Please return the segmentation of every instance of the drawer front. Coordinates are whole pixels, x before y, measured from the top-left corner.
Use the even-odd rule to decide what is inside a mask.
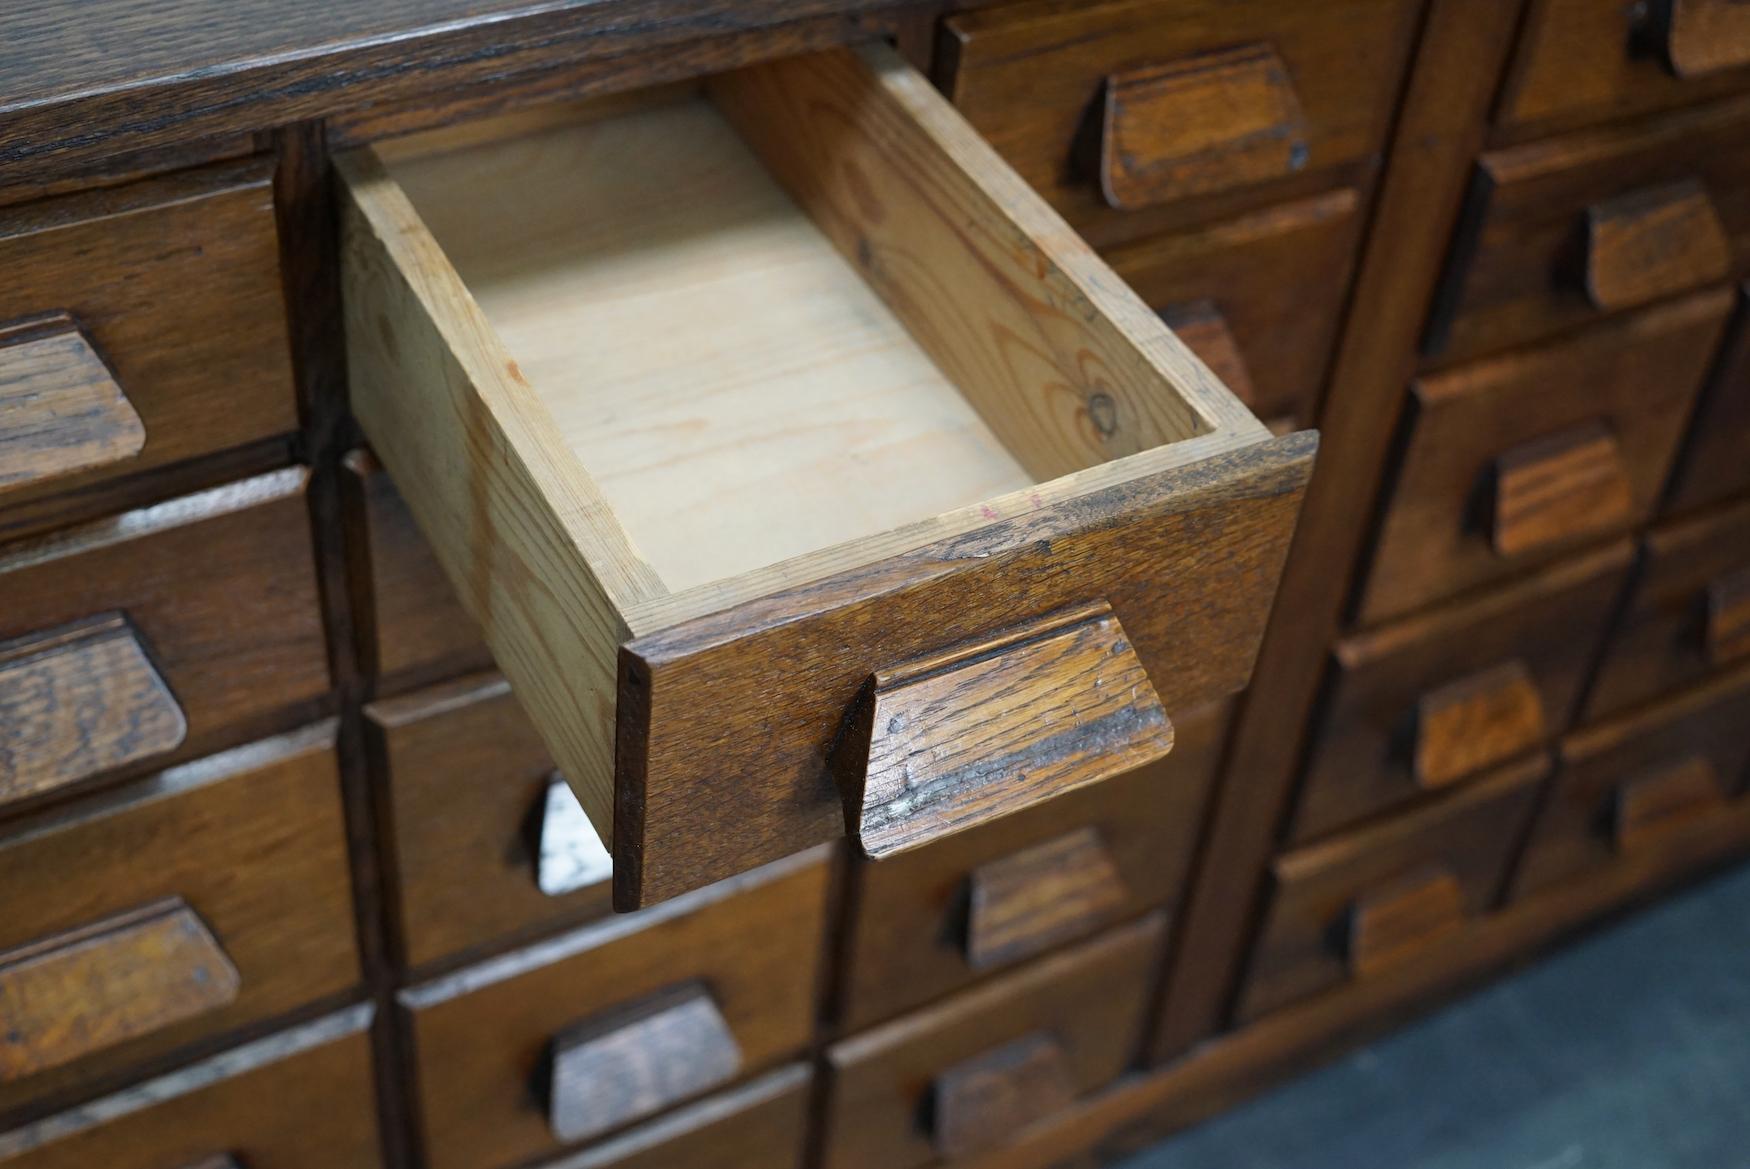
[[[1038,0],[954,15],[946,21],[938,77],[957,107],[1027,181],[1096,242],[1129,229],[1117,222],[1131,216],[1135,229],[1167,224],[1163,208],[1183,216],[1186,202],[1288,184],[1307,175],[1372,165],[1382,142],[1418,5],[1400,0],[1345,0],[1313,6],[1270,0],[1128,0],[1090,5]]]
[[[1424,377],[1415,384],[1398,470],[1386,507],[1361,607],[1363,622],[1382,620],[1467,589],[1506,577],[1579,545],[1625,531],[1649,517],[1666,482],[1687,418],[1711,363],[1729,302],[1724,291],[1678,301],[1547,347]]]
[[[1088,935],[1155,906],[1175,903],[1184,886],[1209,790],[1218,771],[1232,706],[1221,702],[1176,719],[1174,752],[1156,764],[1075,792],[1048,806],[1030,810],[901,856],[857,867],[840,1027],[852,1031],[930,1000],[974,980]]]
[[[1740,147],[1750,134],[1750,101],[1678,113],[1654,123],[1599,130],[1491,153],[1483,157],[1439,298],[1426,348],[1442,361],[1494,352],[1682,292],[1721,282],[1750,269],[1750,159]]]
[[[813,1027],[829,865],[820,851],[787,860],[646,912],[589,926],[402,993],[418,1087],[418,1127],[431,1169],[492,1169],[586,1143],[776,1063],[803,1048]]]
[[[1544,747],[1570,725],[1590,667],[1626,580],[1633,548],[1626,542],[1560,563],[1514,585],[1339,643],[1290,833],[1291,841],[1303,842],[1433,794]]]
[[[387,794],[386,830],[391,837],[397,899],[396,932],[402,964],[416,968],[454,954],[611,912],[610,860],[503,678],[489,674],[474,676],[367,707],[367,734],[379,780]]]
[[[367,671],[381,679],[379,689],[395,690],[459,673],[492,668],[492,658],[476,623],[463,608],[428,543],[418,529],[389,476],[367,451],[354,451],[345,458],[344,495],[349,515],[349,537],[354,543],[354,563],[360,566],[361,594],[354,599],[360,657]]]
[[[1587,702],[1585,717],[1589,721],[1612,715],[1750,659],[1750,505],[1743,504],[1684,521],[1663,525],[1645,537],[1643,556],[1628,602],[1613,628]]]
[[[1692,510],[1750,491],[1750,284],[1741,287],[1728,340],[1697,411],[1664,509],[1669,514]]]
[[[1189,233],[1161,235],[1107,253],[1112,267],[1261,419],[1280,432],[1312,425],[1351,274],[1359,228],[1359,194],[1350,188],[1271,208]]]
[[[1533,0],[1497,117],[1511,126],[1591,122],[1694,102],[1750,86],[1750,20],[1738,0],[1660,0],[1656,3],[1624,4],[1611,0]]]
[[[0,728],[0,804],[43,796],[99,775],[188,757],[308,714],[330,685],[314,574],[302,468],[290,469],[150,507],[0,549]]]
[[[68,809],[18,823],[0,843],[0,898],[9,908],[0,923],[0,1009],[10,1028],[0,1039],[0,1109],[344,990],[359,979],[346,844],[331,726],[323,725],[174,768]]]
[[[1750,780],[1750,671],[1742,670],[1659,705],[1576,733],[1563,742],[1559,771],[1534,827],[1513,884],[1516,897],[1530,894],[1619,859],[1668,858],[1672,869],[1682,868],[1690,854],[1685,837],[1725,817]]]
[[[1118,1078],[1135,1055],[1149,985],[1163,938],[1163,918],[1157,914],[1109,933],[1073,951],[1040,961],[983,986],[833,1046],[828,1052],[831,1080],[824,1164],[829,1169],[899,1169],[969,1160],[1008,1142],[1031,1125],[1048,1125],[1056,1113]]]
[[[374,1169],[381,1164],[368,1033],[370,1007],[364,1005],[248,1044],[0,1135],[0,1163],[11,1169],[230,1169],[233,1165],[255,1169]]]
[[[0,508],[26,498],[157,467],[292,431],[297,425],[282,297],[270,165],[248,160],[13,209],[0,218],[0,366]]]
[[[1273,890],[1237,1007],[1240,1020],[1249,1020],[1359,977],[1389,977],[1394,963],[1495,907],[1502,893],[1516,845],[1521,838],[1550,763],[1541,756],[1512,765],[1460,789],[1438,802],[1357,832],[1281,856],[1273,864]]]

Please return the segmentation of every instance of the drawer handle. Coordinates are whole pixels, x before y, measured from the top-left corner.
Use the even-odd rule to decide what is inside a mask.
[[[1514,660],[1455,680],[1423,695],[1417,705],[1413,774],[1419,786],[1432,790],[1448,786],[1486,767],[1506,761],[1539,745],[1546,736],[1546,719],[1539,692],[1524,662]]]
[[[1096,829],[1086,827],[978,867],[971,875],[965,956],[972,967],[982,970],[1007,964],[1091,932],[1123,910],[1130,893]]]
[[[1731,246],[1714,206],[1700,182],[1688,180],[1674,184],[1632,192],[1593,206],[1587,211],[1585,287],[1592,304],[1602,311],[1613,311],[1644,304],[1653,300],[1728,277],[1732,264]]]
[[[1456,930],[1463,923],[1465,912],[1463,891],[1456,877],[1443,867],[1432,867],[1415,872],[1365,893],[1354,905],[1349,916],[1348,959],[1352,974],[1364,977],[1394,964]]]
[[[1496,553],[1507,558],[1583,536],[1614,530],[1631,523],[1635,507],[1632,488],[1618,442],[1602,423],[1590,422],[1511,448],[1496,459],[1491,538]]]
[[[1653,24],[1672,73],[1680,79],[1695,79],[1712,73],[1750,64],[1750,4],[1742,0],[1652,0],[1651,13]]]
[[[556,770],[549,778],[542,805],[536,865],[537,886],[543,894],[554,897],[563,896],[610,879],[613,871],[612,858],[567,780]]]
[[[1076,1098],[1067,1057],[1062,1044],[1052,1035],[1033,1033],[947,1068],[933,1081],[931,1095],[933,1143],[937,1154],[948,1161],[969,1156],[1010,1141],[1016,1133],[1069,1106]]]
[[[1127,636],[1107,604],[1101,602],[1053,614],[999,635],[877,672],[865,683],[830,761],[845,804],[847,830],[870,860],[888,856],[1040,803],[1164,757],[1173,745],[1173,728]]]
[[[57,313],[0,327],[0,443],[0,493],[29,484],[126,460],[140,453],[146,434],[141,420],[92,342],[67,313]]]
[[[1252,45],[1110,75],[1106,83],[1099,181],[1107,204],[1118,210],[1137,210],[1175,199],[1224,190],[1287,176],[1304,168],[1309,160],[1305,118],[1286,66],[1269,45]]]
[[[1616,846],[1626,852],[1642,848],[1673,830],[1725,807],[1727,800],[1714,767],[1705,757],[1695,756],[1631,779],[1618,788],[1615,801],[1614,834]]]
[[[557,1140],[569,1143],[593,1138],[732,1080],[742,1067],[742,1054],[729,1026],[709,992],[699,985],[678,987],[582,1023],[554,1040],[549,1099],[549,1124]]]
[[[175,749],[186,738],[187,722],[182,710],[148,656],[136,632],[120,614],[112,614],[0,645],[0,804],[53,790],[118,766],[139,762]]]
[[[1750,568],[1743,568],[1716,579],[1708,586],[1706,603],[1705,646],[1710,663],[1719,666],[1750,654]]]
[[[180,898],[168,898],[32,943],[0,956],[0,1082],[10,1083],[227,1005],[236,999],[240,980],[236,968],[193,909]]]
[[[1223,314],[1211,300],[1201,300],[1182,305],[1170,306],[1160,313],[1162,320],[1195,353],[1241,402],[1250,407],[1256,406],[1256,393],[1246,362]]]

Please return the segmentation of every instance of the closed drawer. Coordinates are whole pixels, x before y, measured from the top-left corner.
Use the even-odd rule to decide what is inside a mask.
[[[0,994],[0,1113],[25,1100],[345,990],[358,980],[353,914],[332,725],[322,725],[165,771],[67,809],[14,824],[0,845]]]
[[[1508,766],[1433,803],[1377,825],[1283,855],[1272,864],[1273,888],[1236,1011],[1242,1022],[1361,977],[1389,977],[1394,965],[1496,906],[1550,762],[1543,755]]]
[[[672,92],[642,109],[552,111],[343,157],[347,333],[354,408],[460,596],[615,857],[616,906],[635,908],[846,833],[870,856],[891,854],[1159,757],[1170,744],[1165,713],[1229,695],[1247,680],[1314,447],[1311,435],[1275,440],[1003,165],[927,84],[884,47],[796,58],[713,79],[710,99]]]
[[[1713,823],[1726,818],[1750,776],[1750,673],[1743,669],[1656,706],[1576,733],[1563,741],[1559,770],[1550,795],[1536,821],[1514,883],[1515,896],[1530,894],[1622,858],[1677,870],[1692,862],[1693,833],[1707,831]]]
[[[0,1135],[0,1163],[11,1169],[168,1169],[231,1169],[232,1165],[256,1169],[373,1169],[381,1164],[368,1034],[371,1010],[367,1004],[264,1038]]]
[[[812,1034],[829,865],[817,850],[637,915],[602,922],[401,992],[417,1086],[417,1127],[430,1169],[482,1169],[513,1164],[594,1140],[798,1054]]]
[[[1304,187],[1309,175],[1328,174],[1327,186],[1372,168],[1380,150],[1419,5],[1401,0],[1339,0],[1314,6],[1277,0],[1132,0],[1094,4],[1039,0],[953,15],[946,22],[938,69],[943,87],[958,108],[1012,166],[1060,211],[1100,242],[1125,231],[1124,218],[1136,219],[1131,229],[1162,225],[1199,210],[1196,201],[1247,191],[1268,195],[1271,185]]]
[[[292,468],[8,546],[0,555],[0,748],[0,804],[43,797],[97,776],[185,758],[304,719],[330,686],[315,583],[304,489],[307,471]]]
[[[1414,384],[1398,467],[1388,496],[1360,609],[1361,621],[1373,623],[1518,572],[1589,541],[1624,532],[1650,516],[1666,481],[1687,419],[1714,353],[1730,298],[1722,291],[1678,301],[1555,344],[1424,377]]]
[[[1347,188],[1305,200],[1284,204],[1192,232],[1159,236],[1108,252],[1113,267],[1253,412],[1280,432],[1312,425],[1351,275],[1359,227],[1359,193]]]
[[[1741,286],[1728,340],[1697,411],[1664,509],[1668,514],[1690,510],[1750,492],[1750,285]]]
[[[1437,304],[1426,348],[1443,362],[1499,350],[1669,296],[1723,281],[1750,268],[1750,159],[1740,147],[1750,134],[1750,101],[1739,101],[1622,127],[1598,130],[1490,153],[1482,157]]]
[[[885,861],[859,866],[855,874],[849,948],[842,974],[842,1029],[855,1030],[1157,906],[1176,904],[1184,886],[1211,785],[1219,768],[1232,708],[1224,702],[1175,720],[1175,749],[1165,760],[1076,792],[1056,802]]]
[[[1620,595],[1632,558],[1633,547],[1626,542],[1563,562],[1506,588],[1338,643],[1289,839],[1301,843],[1377,814],[1420,800],[1544,747],[1571,724],[1589,670]]]
[[[460,952],[610,912],[611,860],[503,678],[484,673],[367,706],[367,736],[380,784],[386,793],[384,829],[391,839],[396,891],[395,935],[402,964],[416,968]]]
[[[793,1065],[674,1112],[611,1139],[541,1164],[538,1169],[797,1169],[801,1166],[810,1074],[804,1065]]]
[[[1750,659],[1750,504],[1742,504],[1681,522],[1664,524],[1645,537],[1643,558],[1626,606],[1614,625],[1587,702],[1586,719],[1592,720],[1613,714]]]
[[[1513,126],[1594,121],[1692,102],[1750,86],[1750,21],[1740,0],[1663,0],[1642,4],[1625,4],[1610,0],[1533,0],[1498,114],[1500,120]]]
[[[963,1162],[1008,1143],[1035,1126],[1048,1127],[1058,1114],[1118,1078],[1134,1058],[1150,981],[1162,944],[1163,922],[1157,914],[1111,932],[1075,950],[1037,962],[990,983],[830,1047],[827,1058],[831,1077],[824,1164],[829,1169],[897,1169]]]
[[[297,425],[281,287],[270,165],[254,159],[11,209],[0,216],[0,374],[0,508],[43,493],[84,486],[104,477],[150,469],[292,431]]]

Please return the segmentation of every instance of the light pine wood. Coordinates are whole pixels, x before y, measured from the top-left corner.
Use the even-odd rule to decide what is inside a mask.
[[[145,430],[140,418],[89,339],[67,314],[58,314],[47,320],[0,328],[0,493],[11,487],[123,461],[137,455],[145,444]]]

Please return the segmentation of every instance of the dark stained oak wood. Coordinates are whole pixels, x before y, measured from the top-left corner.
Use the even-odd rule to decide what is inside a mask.
[[[1501,557],[1519,556],[1552,545],[1561,545],[1594,533],[1608,534],[1624,527],[1636,514],[1634,490],[1619,443],[1602,422],[1590,421],[1507,449],[1495,460],[1493,505],[1490,520],[1490,543]]]
[[[1115,863],[1093,828],[1084,828],[981,866],[970,875],[965,950],[968,963],[978,970],[1003,965],[1048,948],[1059,941],[1092,932],[1092,926],[1119,911],[1130,896]]]
[[[881,859],[1060,797],[1088,784],[1146,765],[1171,751],[1174,730],[1121,626],[1105,603],[1057,612],[1009,631],[880,670],[871,677],[834,752],[833,768],[846,805],[846,832],[869,859]]]
[[[0,841],[0,898],[9,908],[0,921],[0,951],[44,944],[71,931],[89,931],[150,903],[174,898],[212,939],[205,958],[187,934],[167,930],[110,938],[128,954],[91,963],[91,977],[76,984],[57,979],[53,990],[73,997],[54,1011],[69,1038],[60,1058],[0,1079],[0,1114],[34,1095],[57,1090],[349,989],[360,977],[331,725],[320,725],[155,774],[84,802],[15,823]],[[204,963],[210,980],[201,984],[191,970]],[[111,941],[96,935],[86,944],[101,947]]]
[[[1403,961],[1407,954],[1423,948],[1461,928],[1465,914],[1465,893],[1456,876],[1443,866],[1436,865],[1368,890],[1354,904],[1347,927],[1346,958],[1355,977],[1370,977]]]
[[[1594,306],[1604,312],[1622,310],[1725,278],[1732,266],[1731,246],[1706,190],[1694,179],[1670,185],[1634,191],[1594,204],[1587,212],[1586,291]]]
[[[0,1162],[12,1169],[232,1169],[301,1169],[307,1165],[338,1169],[380,1169],[370,1070],[370,1006],[363,1005],[260,1039],[0,1134]]]
[[[1053,1035],[1037,1032],[963,1061],[939,1072],[932,1082],[931,1119],[933,1142],[938,1152],[949,1160],[965,1157],[1005,1143],[1014,1134],[1039,1118],[1052,1115],[1072,1102],[1075,1096],[1066,1051]]]
[[[144,446],[145,432],[140,418],[97,351],[69,315],[56,312],[45,317],[0,327],[0,450],[0,495],[14,487],[131,459]]]
[[[1452,784],[1484,768],[1533,749],[1547,738],[1549,731],[1541,697],[1523,660],[1516,659],[1449,682],[1423,695],[1417,703],[1413,774],[1423,788],[1438,788]]]
[[[1750,490],[1750,285],[1740,286],[1737,306],[1726,344],[1698,407],[1664,507],[1666,514],[1679,513],[1724,501]]]
[[[1612,832],[1615,845],[1625,851],[1644,849],[1653,841],[1684,828],[1699,819],[1719,814],[1725,809],[1727,798],[1719,777],[1706,759],[1692,757],[1663,768],[1642,774],[1626,782],[1617,793]]]

